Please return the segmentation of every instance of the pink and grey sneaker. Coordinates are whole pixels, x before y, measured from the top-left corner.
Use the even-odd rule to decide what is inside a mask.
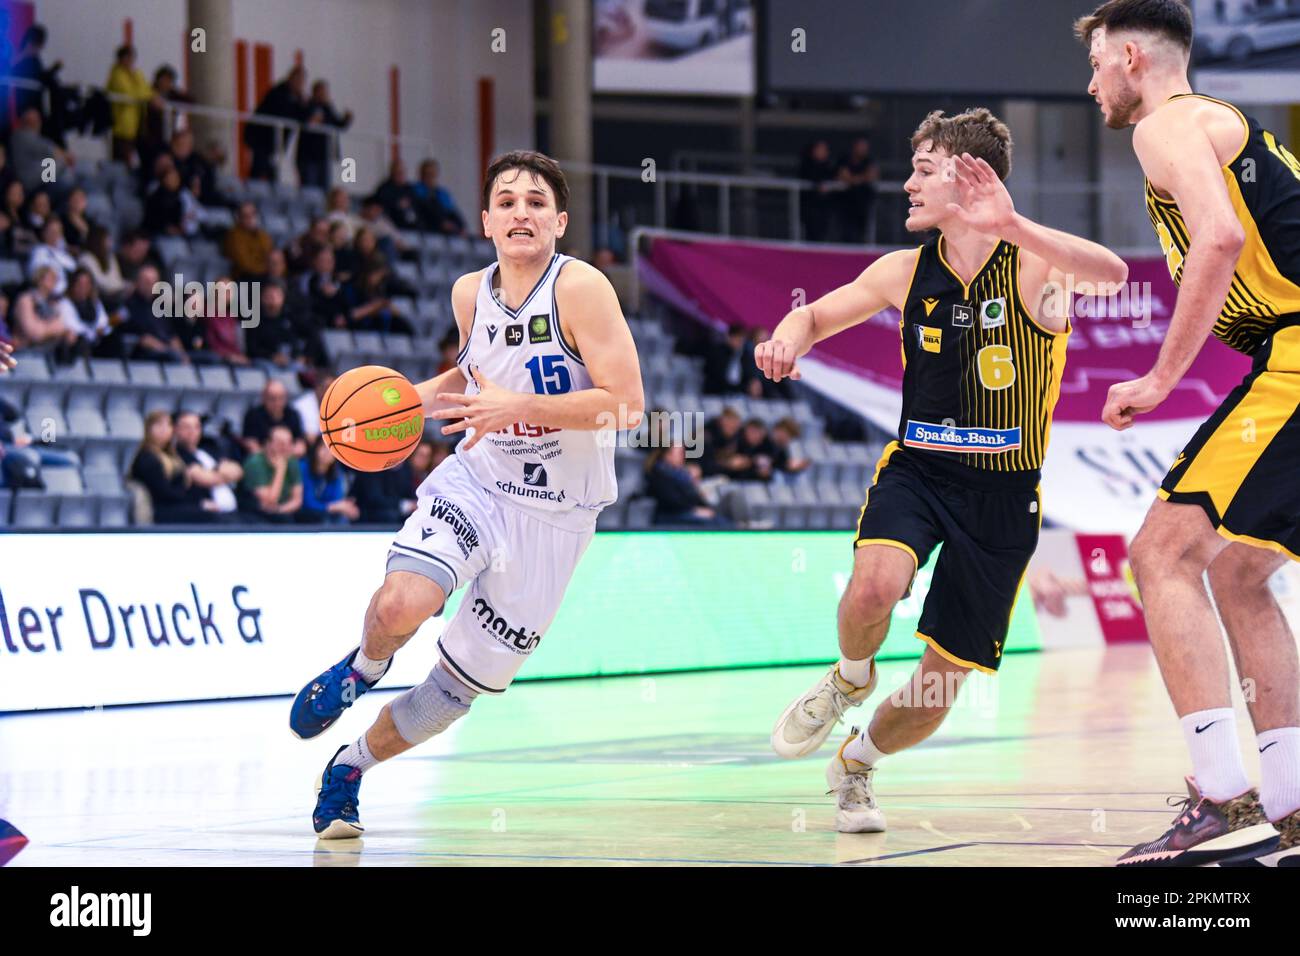
[[[1189,797],[1182,802],[1181,808],[1171,827],[1156,840],[1133,847],[1117,860],[1116,866],[1197,866],[1250,859],[1273,850],[1279,841],[1279,833],[1265,816],[1256,790],[1252,788],[1239,796],[1218,803],[1201,795],[1193,778],[1187,777]],[[1178,798],[1170,798],[1171,805]]]

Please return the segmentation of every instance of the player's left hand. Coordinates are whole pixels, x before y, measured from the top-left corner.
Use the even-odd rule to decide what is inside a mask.
[[[1135,416],[1152,411],[1162,403],[1169,394],[1170,389],[1158,383],[1150,374],[1139,379],[1115,384],[1109,390],[1102,417],[1103,421],[1115,430],[1125,430],[1133,425]]]
[[[1015,220],[1014,203],[1005,185],[990,165],[984,160],[973,157],[967,152],[953,158],[953,167],[961,193],[961,202],[948,204],[948,209],[965,224],[981,232],[1001,237]]]
[[[0,370],[10,370],[16,367],[17,362],[12,356],[13,346],[8,343],[0,342]]]
[[[474,428],[474,434],[465,440],[464,450],[472,448],[485,434],[503,429],[522,419],[521,403],[526,396],[497,385],[486,378],[476,366],[472,373],[480,390],[477,394],[439,393],[436,397],[438,401],[451,403],[453,407],[446,407],[434,411],[430,417],[437,419],[460,418],[457,422],[442,427],[441,434],[448,435]]]

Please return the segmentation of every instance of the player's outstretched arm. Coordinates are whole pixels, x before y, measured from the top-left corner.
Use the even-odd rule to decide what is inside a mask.
[[[481,280],[481,270],[460,277],[453,286],[451,297],[454,317],[459,331],[458,352],[464,348],[473,314],[478,285]],[[437,396],[441,393],[464,392],[467,383],[462,372],[457,366],[432,378],[414,385],[422,401],[425,418],[437,417],[434,413],[440,406]]]
[[[638,426],[644,410],[642,379],[635,345],[613,288],[603,274],[585,262],[575,260],[565,265],[555,283],[556,308],[562,328],[569,332],[593,383],[591,388],[571,390],[572,378],[563,362],[541,378],[546,394],[512,392],[474,372],[480,391],[473,395],[440,394],[441,407],[432,417],[461,419],[442,428],[444,435],[474,429],[465,446],[468,451],[483,435],[520,422],[547,427],[581,430],[622,429]]]
[[[953,171],[960,185],[962,202],[950,204],[949,209],[966,224],[977,230],[1009,242],[1043,261],[1056,279],[1071,276],[1077,284],[1117,285],[1127,280],[1128,268],[1123,259],[1102,245],[1083,238],[1038,224],[1017,212],[1005,184],[987,162],[967,153],[953,158]]]
[[[1186,224],[1190,241],[1182,267],[1182,277],[1174,313],[1154,367],[1143,378],[1111,386],[1103,413],[1103,421],[1120,431],[1133,425],[1133,416],[1156,408],[1184,376],[1211,333],[1226,300],[1245,236],[1230,199],[1218,157],[1208,133],[1198,124],[1184,122],[1181,111],[1173,108],[1158,110],[1138,124],[1134,133],[1134,148],[1149,182],[1173,196]]]
[[[755,347],[755,362],[766,377],[778,382],[787,377],[798,379],[797,359],[807,353],[817,342],[864,321],[891,305],[901,309],[919,253],[917,249],[906,249],[889,253],[877,259],[853,281],[830,292],[808,305],[797,308],[788,313],[777,326],[770,339]]]

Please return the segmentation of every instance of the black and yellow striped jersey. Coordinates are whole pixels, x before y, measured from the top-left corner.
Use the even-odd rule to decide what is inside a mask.
[[[1234,159],[1222,168],[1227,191],[1246,237],[1225,303],[1214,328],[1214,335],[1231,348],[1252,355],[1278,328],[1300,323],[1300,161],[1270,132],[1231,104],[1209,97],[1200,97],[1233,109],[1243,121],[1243,144]],[[1190,240],[1188,229],[1175,201],[1159,197],[1148,180],[1145,189],[1147,210],[1174,282],[1179,285]],[[1200,94],[1179,94],[1175,98]]]
[[[945,258],[942,235],[921,246],[900,322],[904,362],[903,405],[898,441],[929,460],[955,462],[986,473],[1025,476],[1042,468],[1053,410],[1059,395],[1069,329],[1056,334],[1040,326],[1022,302],[1019,290],[1020,248],[1002,240],[968,285],[959,278]]]

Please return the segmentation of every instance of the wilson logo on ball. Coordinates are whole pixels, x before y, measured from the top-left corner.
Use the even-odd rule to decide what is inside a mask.
[[[391,425],[364,429],[364,436],[367,441],[390,439],[402,440],[411,438],[422,433],[423,429],[423,415],[417,414]]]

